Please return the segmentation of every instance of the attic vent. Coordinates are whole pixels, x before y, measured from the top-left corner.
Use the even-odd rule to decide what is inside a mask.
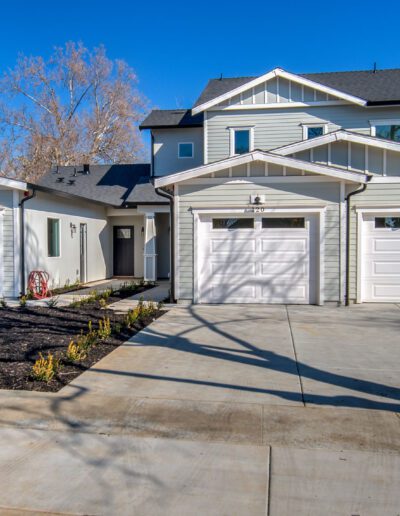
[[[75,180],[74,179],[70,179],[68,183],[70,185],[75,185]]]
[[[83,173],[87,175],[90,173],[90,168],[89,164],[84,164],[83,167]]]

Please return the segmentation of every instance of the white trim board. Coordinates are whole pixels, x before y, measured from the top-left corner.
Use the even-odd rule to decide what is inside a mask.
[[[287,145],[271,150],[272,153],[284,156],[321,146],[337,141],[345,141],[362,144],[373,147],[400,152],[400,142],[393,142],[362,134],[358,134],[344,130],[339,130],[337,131],[331,132],[318,137],[302,141]],[[317,125],[321,126],[323,123]]]
[[[3,248],[4,248],[3,235],[3,221],[4,209],[0,207],[0,297],[1,299],[4,295],[4,261],[3,257],[4,253]]]
[[[300,102],[278,102],[274,103],[252,104],[236,104],[224,106],[216,106],[209,109],[206,111],[231,111],[254,110],[286,109],[289,108],[317,107],[337,106],[342,105],[349,105],[349,102],[339,100],[335,101],[329,100],[331,101]]]
[[[19,180],[16,180],[5,177],[0,177],[0,186],[4,186],[10,188],[12,188],[18,190],[25,191],[29,188],[28,187],[27,183]]]
[[[328,87],[319,83],[286,71],[280,68],[275,68],[267,73],[225,93],[192,109],[192,116],[206,110],[222,102],[256,86],[276,77],[281,77],[304,86],[323,92],[327,94],[358,105],[365,106],[367,102],[366,100],[352,95],[347,94],[334,88]],[[278,106],[282,105],[278,102],[277,102]]]
[[[338,179],[362,184],[368,181],[368,175],[318,164],[288,157],[257,150],[246,154],[232,157],[216,162],[166,176],[160,177],[155,179],[155,187],[161,187],[177,183],[229,168],[240,165],[250,163],[253,161],[259,161],[278,165],[330,177],[334,177]]]

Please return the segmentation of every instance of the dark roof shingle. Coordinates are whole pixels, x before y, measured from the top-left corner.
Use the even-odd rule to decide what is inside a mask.
[[[385,69],[374,72],[373,70],[317,73],[305,74],[297,74],[300,76],[351,95],[367,100],[369,104],[388,103],[392,102],[395,103],[400,103],[400,69]],[[211,79],[195,103],[193,107],[196,107],[220,96],[257,78],[253,76],[246,77]]]
[[[173,127],[179,128],[182,127],[203,127],[203,113],[193,116],[191,114],[191,110],[183,109],[185,110],[156,110],[152,110],[152,111],[140,125],[140,129],[162,128]]]
[[[83,171],[83,166],[60,166],[56,169],[48,172],[38,180],[38,185],[47,189],[93,201],[117,207],[127,204],[169,203],[165,198],[157,194],[150,180],[150,164],[119,164],[117,165],[90,165],[88,175]]]

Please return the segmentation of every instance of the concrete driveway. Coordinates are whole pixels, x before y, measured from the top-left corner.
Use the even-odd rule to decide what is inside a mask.
[[[301,406],[306,405],[367,408],[400,412],[400,309],[395,305],[365,305],[346,308],[304,306],[300,307],[248,305],[179,307],[171,311],[116,352],[110,355],[72,384],[99,394],[109,395],[114,394],[147,398],[244,403],[255,403]]]
[[[400,309],[395,305],[367,305],[344,308],[329,307],[239,306],[176,307],[56,394],[0,391],[0,514],[49,514],[234,515],[396,515],[400,513],[398,490],[400,483],[400,347],[399,343]]]

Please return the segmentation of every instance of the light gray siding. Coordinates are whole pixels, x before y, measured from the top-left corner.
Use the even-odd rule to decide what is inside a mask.
[[[161,176],[196,167],[203,164],[204,159],[203,142],[203,128],[183,128],[181,129],[163,129],[153,130],[154,142],[154,176]],[[191,142],[194,146],[194,153],[193,158],[178,158],[178,143],[189,143]]]
[[[19,237],[18,235],[14,235],[14,223],[13,200],[13,190],[0,190],[0,209],[4,208],[2,220],[3,222],[3,242],[0,242],[3,248],[3,263],[0,264],[3,268],[3,284],[2,288],[4,297],[14,297],[14,239]]]
[[[329,132],[342,128],[370,135],[370,119],[400,118],[400,108],[377,108],[372,110],[358,106],[348,105],[334,105],[336,106],[292,108],[281,109],[277,108],[267,110],[261,109],[222,111],[208,111],[207,119],[208,163],[229,157],[230,151],[229,127],[254,126],[254,145],[256,149],[268,150],[299,141],[303,140],[303,129],[302,124],[317,123],[327,123]]]
[[[400,208],[400,184],[369,184],[364,192],[353,197],[351,201],[350,230],[350,300],[354,301],[356,298],[357,274],[357,232],[361,229],[357,227],[357,217],[356,206],[369,207],[396,207]],[[353,186],[350,190],[354,190]]]
[[[193,253],[194,245],[192,208],[205,207],[211,208],[232,207],[242,208],[248,205],[250,195],[255,194],[265,195],[269,203],[274,205],[291,206],[300,204],[305,207],[309,207],[323,204],[327,205],[326,215],[325,256],[325,297],[327,301],[339,301],[340,294],[340,184],[335,182],[287,182],[266,184],[257,182],[257,178],[253,178],[254,183],[231,184],[213,184],[211,179],[209,184],[196,185],[192,184],[179,184],[178,251],[178,275],[179,281],[178,298],[182,300],[193,300]]]

